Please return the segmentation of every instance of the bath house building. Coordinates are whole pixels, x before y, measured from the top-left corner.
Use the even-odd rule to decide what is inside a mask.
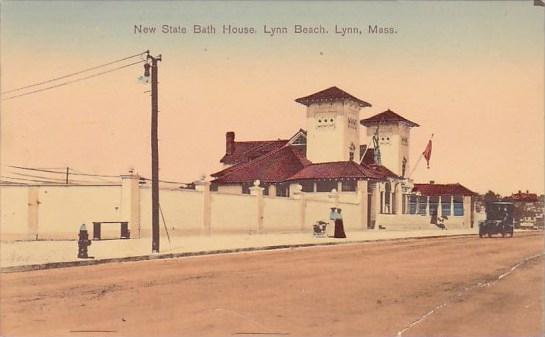
[[[415,183],[407,177],[410,163],[411,130],[420,126],[394,111],[388,110],[361,120],[362,111],[371,104],[336,87],[332,87],[304,97],[298,98],[294,101],[306,107],[306,128],[298,130],[290,139],[238,141],[234,132],[230,131],[226,133],[225,155],[219,160],[225,167],[220,171],[212,174],[212,189],[225,193],[248,194],[253,187],[260,186],[264,196],[270,198],[296,198],[303,194],[308,198],[329,200],[334,199],[357,203],[361,206],[363,226],[367,228],[433,228],[433,219],[443,217],[448,227],[467,228],[473,226],[473,197],[475,193],[460,184]]]

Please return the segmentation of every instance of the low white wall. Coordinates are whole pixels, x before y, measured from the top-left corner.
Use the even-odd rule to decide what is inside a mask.
[[[252,233],[257,232],[257,202],[256,197],[249,195],[242,195],[215,193],[211,193],[211,229],[212,233]]]
[[[301,231],[301,221],[302,209],[300,201],[286,198],[278,198],[264,197],[263,231],[268,233],[273,232],[286,232]]]
[[[15,236],[25,236],[29,234],[28,217],[28,200],[29,188],[25,186],[2,186],[0,189],[0,231],[2,239],[9,239]]]
[[[166,234],[165,229],[165,225],[168,230],[168,235],[191,234],[201,234],[203,219],[202,212],[203,202],[203,193],[192,190],[171,190],[161,189],[159,202],[162,215],[159,216],[160,230],[161,235]],[[141,236],[151,236],[152,220],[151,187],[140,187],[140,210]]]
[[[120,207],[121,195],[119,186],[52,186],[39,188],[39,199],[40,203],[38,213],[38,230],[39,236],[43,238],[49,236],[77,236],[81,224],[87,224],[88,230],[92,230],[92,221],[120,221]],[[113,226],[103,225],[102,230],[103,236],[121,232],[119,226],[111,225]]]
[[[2,186],[2,204],[1,233],[2,239],[72,239],[77,238],[80,226],[85,223],[91,237],[92,235],[92,221],[120,221],[120,213],[121,191],[120,186],[63,186],[58,186],[36,186],[32,187],[22,186],[11,187],[7,186]],[[32,228],[29,219],[29,192],[31,188],[36,190],[38,207],[36,212],[37,218],[36,228]],[[102,225],[102,233],[104,238],[113,237],[119,237],[120,231],[120,225]]]
[[[170,235],[192,235],[234,233],[271,233],[304,231],[311,233],[313,224],[320,220],[329,222],[330,207],[341,207],[345,228],[349,231],[367,230],[365,212],[355,192],[343,192],[336,198],[330,197],[330,193],[307,193],[294,195],[290,198],[217,192],[205,192],[198,190],[160,189],[160,202],[162,213],[160,217],[160,232],[165,235],[165,224]],[[133,226],[140,231],[141,237],[149,237],[151,233],[151,187],[126,184],[105,186],[2,186],[0,192],[0,235],[3,240],[20,239],[50,239],[76,239],[79,227],[83,223],[87,224],[91,237],[94,221],[118,221],[130,218],[131,237],[137,237]],[[389,230],[435,229],[430,216],[377,214],[377,224]],[[445,223],[448,228],[469,228],[471,216],[450,216]],[[102,238],[119,238],[120,224],[102,224]],[[133,203],[124,201],[123,197],[138,201]],[[328,233],[332,234],[333,226],[329,226]]]

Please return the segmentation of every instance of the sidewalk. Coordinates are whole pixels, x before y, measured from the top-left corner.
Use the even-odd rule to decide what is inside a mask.
[[[477,233],[477,229],[473,229],[433,230],[393,231],[379,231],[375,230],[354,232],[347,232],[347,239],[323,238],[315,238],[309,233],[264,234],[243,235],[185,236],[171,237],[171,242],[165,237],[161,237],[160,254],[151,254],[151,238],[124,240],[109,240],[93,241],[88,253],[95,259],[77,259],[77,241],[27,241],[1,242],[0,249],[0,266],[2,272],[42,269],[112,262],[131,261],[199,255],[286,248],[322,245],[354,243],[385,240],[447,236],[468,235]]]

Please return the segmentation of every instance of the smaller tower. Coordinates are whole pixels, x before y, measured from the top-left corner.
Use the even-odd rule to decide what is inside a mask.
[[[408,174],[409,164],[410,128],[419,126],[419,125],[407,119],[388,109],[388,110],[366,119],[361,120],[360,123],[367,128],[367,136],[368,144],[374,144],[374,147],[379,146],[379,151],[375,151],[380,154],[380,163],[393,172],[400,176],[405,176]]]

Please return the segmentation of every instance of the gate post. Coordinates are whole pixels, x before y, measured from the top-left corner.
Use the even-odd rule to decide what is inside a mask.
[[[263,230],[263,219],[264,207],[263,192],[264,188],[260,187],[260,181],[255,179],[254,183],[254,187],[250,187],[251,195],[252,195],[256,196],[257,216],[256,214],[257,229],[257,233],[261,233]]]
[[[121,221],[128,221],[131,235],[131,238],[140,238],[141,234],[140,213],[140,204],[139,175],[131,173],[132,174],[125,175],[121,175],[122,182],[121,201]]]
[[[368,184],[367,180],[357,180],[357,190],[360,209],[360,213],[361,219],[360,223],[363,230],[368,230]]]

